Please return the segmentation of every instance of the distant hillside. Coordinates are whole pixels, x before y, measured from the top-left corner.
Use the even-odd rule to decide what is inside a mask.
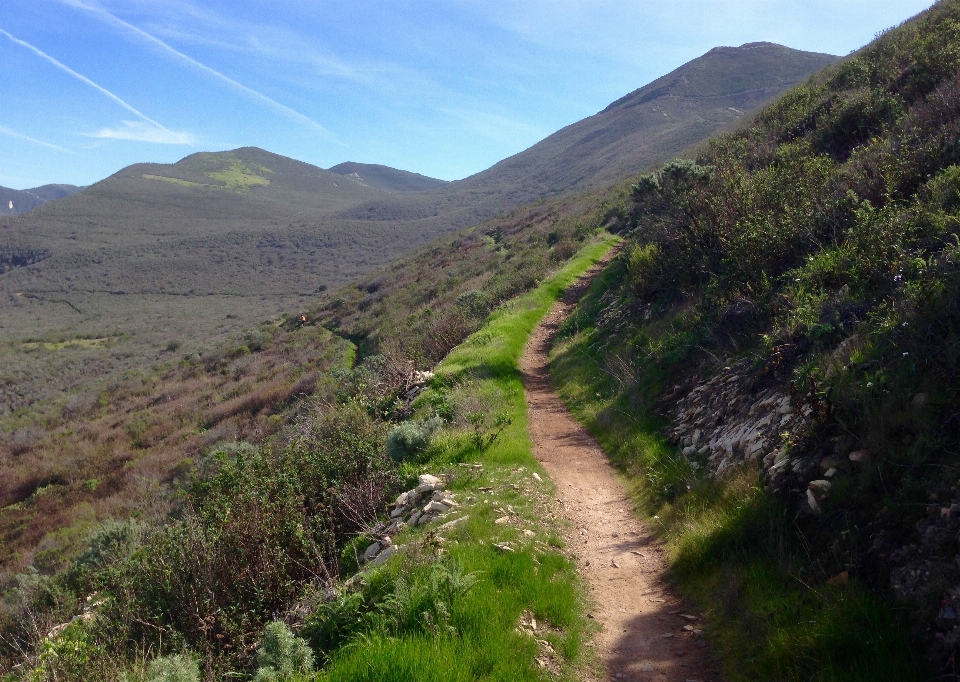
[[[376,164],[367,164],[352,162],[345,162],[329,168],[331,172],[350,178],[367,185],[390,192],[402,193],[409,192],[420,192],[445,186],[448,182],[423,175]]]
[[[17,190],[0,186],[0,215],[18,215],[31,210],[47,202],[69,196],[81,191],[82,187],[66,184],[50,184],[25,190]]]
[[[736,120],[744,112],[805,77],[834,58],[763,44],[714,50],[580,123],[567,127],[528,150],[469,178],[424,191],[412,191],[433,179],[381,166],[348,163],[326,170],[255,148],[194,154],[174,164],[136,164],[74,195],[42,206],[26,215],[0,219],[0,384],[16,387],[8,410],[56,393],[50,386],[84,374],[90,365],[78,362],[76,344],[55,353],[39,354],[28,343],[98,339],[99,375],[128,367],[182,342],[187,352],[285,312],[305,307],[321,290],[351,281],[440,236],[502,214],[539,199],[606,183],[645,169]]]
[[[351,217],[389,220],[447,214],[447,219],[463,226],[539,199],[606,183],[646,170],[659,161],[669,160],[689,146],[712,135],[839,58],[831,55],[801,51],[770,43],[751,43],[736,47],[718,47],[609,105],[601,112],[558,131],[532,147],[477,174],[426,195],[365,204],[346,212]]]

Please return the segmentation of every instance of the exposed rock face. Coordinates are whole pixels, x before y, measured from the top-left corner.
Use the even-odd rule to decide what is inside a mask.
[[[827,418],[826,408],[814,394],[791,391],[788,386],[758,381],[758,372],[742,361],[697,384],[678,400],[670,415],[673,423],[667,432],[681,454],[694,467],[717,477],[739,464],[754,463],[762,473],[770,489],[791,497],[799,514],[825,515],[834,482],[877,466],[879,455],[850,441],[832,437],[815,448],[791,448],[791,443],[800,442],[818,420]],[[960,648],[960,505],[960,486],[950,474],[945,474],[941,488],[930,490],[924,516],[906,534],[886,507],[857,527],[857,532],[870,540],[871,546],[850,561],[851,570],[865,582],[886,590],[919,622],[923,622],[945,658]],[[927,394],[918,393],[908,403],[912,410],[927,403]],[[849,581],[851,572],[846,570],[830,579],[833,583]]]
[[[744,361],[730,367],[698,385],[679,401],[673,414],[674,425],[669,434],[682,450],[682,454],[695,468],[706,467],[713,475],[720,476],[732,466],[751,460],[765,471],[770,481],[775,482],[787,472],[805,468],[814,469],[809,463],[793,461],[783,445],[802,429],[814,414],[815,407],[793,397],[781,387],[773,387],[754,392],[749,389],[754,377]]]

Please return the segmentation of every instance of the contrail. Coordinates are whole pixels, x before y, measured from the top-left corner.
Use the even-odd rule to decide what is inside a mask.
[[[125,109],[147,122],[166,132],[175,138],[181,139],[181,137],[158,122],[150,118],[108,90],[79,73],[32,45],[15,37],[0,27],[0,32],[14,43],[26,48],[60,69],[100,92]]]
[[[332,133],[314,120],[299,112],[255,90],[232,79],[220,72],[175,49],[165,42],[141,29],[126,22],[100,7],[91,6],[77,0],[62,0],[65,4],[97,14],[106,20],[121,26],[129,30],[193,66],[225,82],[235,88],[292,118],[313,128],[327,136],[334,137]]]
[[[71,154],[75,154],[75,152],[50,143],[35,139],[20,133],[4,126],[0,125],[0,134],[4,134],[9,136],[54,149],[63,152]]]

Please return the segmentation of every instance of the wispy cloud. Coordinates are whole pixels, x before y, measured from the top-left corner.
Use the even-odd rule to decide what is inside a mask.
[[[93,88],[136,116],[171,136],[176,136],[176,134],[158,122],[150,118],[105,88],[79,73],[27,42],[17,38],[0,27],[0,33],[16,44],[26,48],[61,70]]]
[[[0,125],[0,133],[5,135],[30,142],[34,144],[42,146],[70,154],[75,154],[75,152],[53,144],[36,139],[20,133],[5,126]]]
[[[320,124],[307,116],[253,89],[234,80],[222,73],[177,50],[159,38],[129,23],[100,7],[89,5],[79,0],[61,0],[67,5],[93,13],[108,23],[124,28],[143,39],[182,60],[194,67],[220,80],[280,113],[318,131],[329,137],[333,137],[332,133]]]
[[[88,136],[96,138],[121,140],[173,145],[186,145],[193,146],[196,140],[194,135],[188,133],[164,131],[140,121],[122,121],[120,127],[114,128],[105,128]]]

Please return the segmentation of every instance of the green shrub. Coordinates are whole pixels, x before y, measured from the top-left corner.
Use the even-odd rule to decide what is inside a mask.
[[[294,679],[294,676],[308,674],[313,671],[313,654],[305,640],[294,636],[286,624],[281,621],[273,621],[266,626],[261,646],[257,650],[258,669],[254,678],[255,682],[281,682]]]
[[[634,295],[640,298],[645,297],[657,283],[657,279],[660,269],[660,248],[655,244],[634,244],[625,254],[624,261],[627,269],[628,285]]]
[[[444,421],[438,415],[422,422],[408,421],[402,422],[391,430],[387,437],[386,445],[387,453],[392,460],[398,463],[408,460],[425,451],[428,446],[435,431]]]
[[[148,664],[144,682],[200,682],[200,671],[197,661],[186,655],[173,655],[155,659]]]

